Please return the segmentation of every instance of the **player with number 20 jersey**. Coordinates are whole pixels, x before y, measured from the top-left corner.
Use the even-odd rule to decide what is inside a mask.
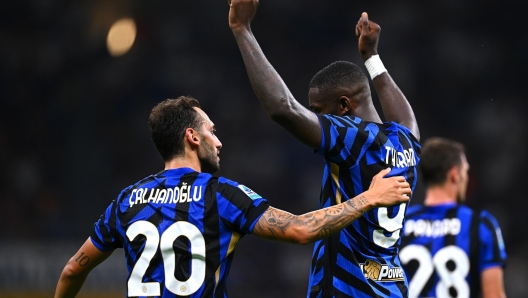
[[[310,297],[318,297],[327,291],[332,293],[333,297],[405,297],[407,292],[406,280],[398,256],[398,249],[400,242],[400,235],[406,208],[406,203],[397,206],[372,209],[346,228],[327,238],[316,242],[313,253],[309,284]],[[325,207],[341,203],[369,188],[371,177],[381,169],[388,166],[392,168],[390,175],[403,175],[414,190],[416,185],[417,171],[416,166],[419,161],[420,145],[407,128],[394,122],[378,123],[363,121],[359,118],[346,116],[318,115],[322,128],[322,142],[317,154],[324,155],[325,166],[320,204]]]
[[[91,237],[92,241],[96,247],[103,251],[110,251],[124,246],[129,274],[127,284],[128,296],[191,297],[225,297],[226,278],[233,256],[233,251],[240,237],[251,232],[257,220],[268,207],[267,201],[246,187],[223,177],[216,178],[206,173],[199,173],[189,168],[180,168],[165,171],[148,177],[122,191],[117,200],[113,202],[95,225]]]

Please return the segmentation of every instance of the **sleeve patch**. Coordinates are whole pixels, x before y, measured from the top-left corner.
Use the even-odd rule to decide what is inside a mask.
[[[240,189],[250,198],[253,200],[259,199],[263,198],[262,197],[249,188],[244,185],[240,184],[238,186],[239,190]]]

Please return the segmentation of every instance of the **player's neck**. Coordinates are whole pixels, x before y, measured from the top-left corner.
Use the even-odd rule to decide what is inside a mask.
[[[439,186],[437,187],[433,187],[427,188],[424,203],[425,206],[433,206],[445,204],[450,203],[457,203],[456,194],[456,190],[448,186]]]
[[[201,165],[198,157],[194,154],[185,153],[187,154],[184,156],[176,157],[169,161],[165,161],[165,170],[175,169],[182,168],[190,168],[198,172],[201,172]]]
[[[382,121],[374,107],[363,107],[359,106],[353,114],[359,118],[364,121],[379,123],[382,123]]]

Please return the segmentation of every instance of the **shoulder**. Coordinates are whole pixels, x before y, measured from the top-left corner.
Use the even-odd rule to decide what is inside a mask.
[[[237,182],[224,177],[218,177],[218,192],[225,196],[243,195],[248,197],[253,200],[257,199],[261,199],[263,198],[247,186],[243,184]]]
[[[486,210],[482,210],[481,212],[480,210],[480,216],[479,216],[481,223],[487,226],[487,227],[491,229],[491,228],[495,229],[499,227],[499,224],[497,220],[491,213]]]
[[[316,114],[319,119],[320,123],[324,126],[350,127],[355,127],[360,126],[366,124],[366,122],[361,119],[361,118],[353,116],[340,116],[328,114]]]
[[[128,186],[121,191],[117,199],[118,202],[121,201],[130,195],[134,190],[145,186],[151,183],[155,180],[155,175],[150,175],[140,180],[135,183]]]
[[[407,127],[395,122],[383,122],[383,124],[387,130],[396,131],[397,131],[409,137],[413,141],[417,143],[419,143],[418,139],[414,136],[414,135]]]

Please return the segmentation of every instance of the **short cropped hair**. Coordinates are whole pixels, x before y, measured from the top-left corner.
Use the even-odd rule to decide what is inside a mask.
[[[449,170],[455,166],[462,166],[462,155],[465,154],[465,147],[460,143],[449,139],[437,137],[434,137],[427,140],[422,147],[419,165],[425,187],[441,185],[446,181]]]
[[[368,84],[368,79],[366,75],[360,67],[353,63],[345,61],[336,61],[327,66],[315,74],[311,80],[308,88],[317,88],[321,91],[337,87],[347,87],[359,84]]]
[[[158,151],[161,155],[164,161],[168,161],[184,153],[184,138],[186,129],[189,128],[200,130],[200,126],[203,120],[194,107],[200,108],[200,104],[195,98],[188,96],[181,96],[175,99],[167,99],[156,105],[152,110],[149,117],[149,123],[152,139]]]

